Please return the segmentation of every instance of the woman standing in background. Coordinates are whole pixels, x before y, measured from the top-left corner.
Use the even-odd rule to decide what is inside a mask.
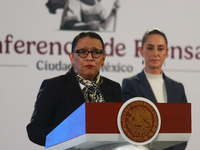
[[[164,63],[168,53],[168,42],[165,33],[158,29],[152,29],[147,31],[146,31],[142,39],[142,44],[139,48],[140,53],[144,60],[142,62],[145,66],[141,72],[136,75],[129,78],[123,79],[122,84],[123,101],[126,101],[134,97],[143,97],[148,99],[155,103],[187,103],[187,100],[183,84],[173,80],[165,75],[163,71],[162,72],[162,67]],[[165,149],[166,150],[185,150],[187,142],[181,144]]]

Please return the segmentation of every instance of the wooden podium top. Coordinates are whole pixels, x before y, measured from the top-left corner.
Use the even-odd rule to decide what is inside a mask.
[[[119,131],[117,125],[117,117],[119,110],[121,107],[123,103],[86,103],[86,123],[87,121],[86,128],[86,133],[119,133]],[[191,133],[191,104],[189,103],[155,103],[155,104],[159,111],[161,116],[161,126],[159,134],[160,133]]]

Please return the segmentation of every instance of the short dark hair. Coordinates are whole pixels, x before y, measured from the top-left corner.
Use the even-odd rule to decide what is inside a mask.
[[[143,49],[144,42],[145,43],[147,38],[148,38],[149,35],[154,34],[159,34],[163,36],[166,42],[166,45],[168,45],[168,41],[166,36],[164,32],[157,28],[152,28],[154,29],[147,30],[143,36],[142,41],[142,45],[141,45]]]
[[[93,38],[100,40],[102,44],[103,50],[104,52],[104,44],[103,40],[100,35],[92,31],[85,31],[87,32],[82,32],[77,35],[73,40],[72,43],[72,47],[71,52],[74,52],[74,49],[77,44],[78,40],[84,37],[88,37]]]

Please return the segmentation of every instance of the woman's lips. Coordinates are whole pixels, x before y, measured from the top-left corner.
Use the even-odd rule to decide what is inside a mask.
[[[86,65],[87,68],[93,68],[95,66],[91,65]]]
[[[153,59],[150,61],[157,62],[160,60],[154,59]]]

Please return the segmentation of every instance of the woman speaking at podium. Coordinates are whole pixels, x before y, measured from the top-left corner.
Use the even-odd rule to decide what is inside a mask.
[[[45,144],[46,135],[50,132],[66,118],[74,111],[85,102],[95,102],[99,103],[104,102],[121,102],[121,89],[120,84],[102,76],[101,76],[99,71],[100,67],[104,65],[104,63],[106,56],[104,49],[104,43],[101,37],[97,33],[93,32],[82,32],[73,39],[72,46],[72,50],[69,56],[72,66],[70,70],[64,75],[44,80],[39,90],[33,114],[31,118],[31,122],[27,126],[27,130],[29,138],[34,143],[44,146]]]

